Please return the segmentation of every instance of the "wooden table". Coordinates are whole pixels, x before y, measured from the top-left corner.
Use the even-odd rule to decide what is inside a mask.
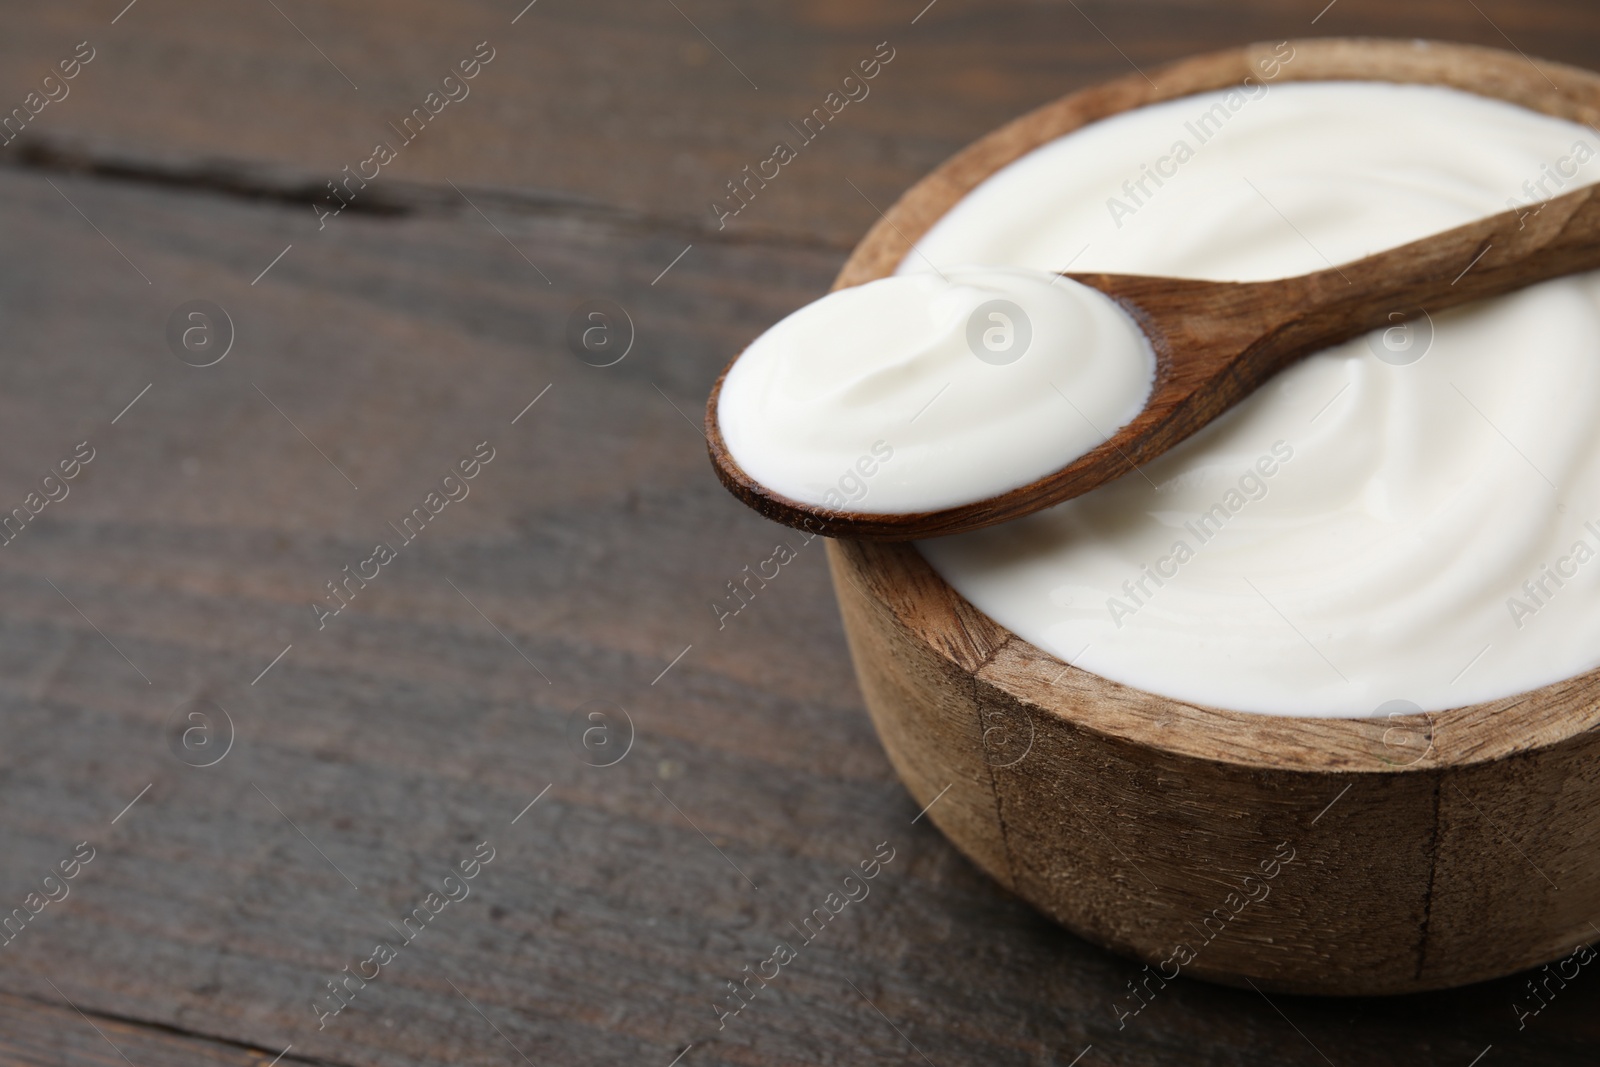
[[[697,424],[707,388],[726,357],[766,325],[824,291],[853,241],[908,184],[959,146],[1024,109],[1091,82],[1227,43],[1314,34],[1436,36],[1600,66],[1600,13],[1579,0],[1318,1],[1043,3],[668,0],[414,3],[67,0],[11,7],[0,24],[0,110],[24,107],[23,133],[0,150],[1,508],[22,507],[0,552],[0,915],[21,909],[0,955],[0,1059],[9,1064],[912,1064],[1540,1065],[1595,1062],[1600,977],[1583,971],[1518,1028],[1528,975],[1448,993],[1378,1001],[1285,999],[1180,980],[1120,1028],[1115,1007],[1140,968],[1059,930],[988,882],[945,842],[896,784],[860,705],[816,542],[733,616],[712,607],[787,534],[744,511],[713,480]],[[895,57],[822,134],[721,229],[713,203],[883,41]],[[805,944],[794,929],[874,850],[893,852],[869,889]],[[575,356],[568,319],[582,300],[611,300],[610,350],[633,342],[621,362]],[[719,1003],[784,940],[798,955],[719,1029]],[[379,140],[394,151],[340,213],[318,219],[317,195],[371,158]],[[467,83],[443,79],[474,53],[490,57]],[[45,475],[92,451],[70,482]],[[42,81],[79,51],[71,81]]]

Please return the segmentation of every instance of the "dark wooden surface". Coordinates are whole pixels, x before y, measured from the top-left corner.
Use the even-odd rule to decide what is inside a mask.
[[[978,874],[922,819],[893,777],[861,709],[816,543],[719,631],[712,604],[785,535],[732,501],[709,471],[696,411],[727,355],[777,317],[824,291],[850,245],[907,184],[962,144],[1024,109],[1103,77],[1241,40],[1321,33],[1448,37],[1600,66],[1600,15],[1583,2],[1339,0],[1312,26],[1321,2],[983,4],[941,0],[911,25],[923,3],[581,3],[487,4],[240,3],[11,3],[0,17],[0,108],[17,107],[53,64],[88,39],[98,55],[0,156],[0,507],[19,506],[49,468],[87,439],[96,458],[0,555],[0,915],[11,911],[83,840],[96,857],[0,954],[0,1062],[25,1064],[397,1064],[632,1063],[733,1064],[1380,1064],[1576,1064],[1593,1062],[1600,980],[1586,968],[1519,1031],[1523,977],[1441,994],[1377,1001],[1281,999],[1180,980],[1119,1031],[1114,1006],[1139,968],[1056,929]],[[310,197],[487,38],[497,57],[369,189],[370,198],[318,231]],[[707,205],[882,40],[897,50],[871,89],[720,234]],[[310,603],[483,440],[496,458],[347,608],[319,631]],[[496,859],[322,1031],[311,1003],[326,979],[355,964],[481,840]],[[719,1031],[713,1003],[883,841],[896,859],[750,1006]],[[589,296],[620,302],[638,329],[627,359],[597,370],[566,351],[566,315]],[[228,358],[204,370],[177,361],[163,339],[168,314],[192,298],[222,304],[238,329]],[[214,767],[189,767],[168,748],[173,712],[201,698],[231,715],[233,746]],[[635,738],[620,763],[594,768],[574,741],[574,709],[600,699],[627,709]]]

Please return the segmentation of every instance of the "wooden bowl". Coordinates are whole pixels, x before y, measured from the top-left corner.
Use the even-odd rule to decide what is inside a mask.
[[[1600,935],[1590,918],[1600,912],[1600,671],[1488,704],[1385,719],[1317,719],[1241,713],[1173,701],[1073,668],[993,622],[951,589],[909,544],[831,541],[828,556],[857,674],[880,738],[894,767],[927,816],[969,857],[1002,884],[1082,937],[1146,962],[1148,970],[1130,972],[1146,998],[1177,973],[1297,994],[1380,994],[1435,989],[1496,977],[1562,957]],[[1078,92],[1020,118],[966,148],[912,188],[854,250],[835,287],[858,284],[891,273],[914,242],[969,189],[1019,155],[1089,122],[1149,103],[1239,84],[1274,47],[1265,43],[1177,62],[1147,80],[1139,74]],[[1323,39],[1298,41],[1281,80],[1375,80],[1452,86],[1579,122],[1600,124],[1600,75],[1495,50],[1425,42]],[[1138,1007],[1130,992],[1119,1011]]]

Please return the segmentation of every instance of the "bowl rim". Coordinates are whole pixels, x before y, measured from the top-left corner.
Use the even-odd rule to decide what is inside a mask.
[[[1099,735],[1192,757],[1255,768],[1387,774],[1423,773],[1527,755],[1567,743],[1600,727],[1600,668],[1505,698],[1438,711],[1395,716],[1314,717],[1238,711],[1167,698],[1075,667],[997,624],[954,590],[909,542],[834,541],[848,567],[835,576],[868,584],[856,591],[876,602],[945,659],[1005,695]],[[1137,107],[1240,85],[1287,44],[1293,50],[1272,81],[1374,81],[1451,87],[1586,125],[1600,133],[1600,73],[1494,48],[1429,40],[1330,37],[1256,43],[1210,52],[1077,90],[1014,119],[969,144],[910,187],[860,240],[831,287],[835,291],[889,275],[935,223],[973,187],[1021,156],[1083,126]],[[1428,741],[1423,754],[1395,742],[1395,732]]]

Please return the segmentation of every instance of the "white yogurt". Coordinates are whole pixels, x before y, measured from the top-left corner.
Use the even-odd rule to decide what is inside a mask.
[[[1153,385],[1154,353],[1134,322],[1107,296],[1056,274],[1011,267],[949,267],[939,273],[907,274],[837,291],[793,313],[755,340],[728,371],[716,413],[729,454],[758,482],[798,502],[854,513],[907,513],[980,501],[1050,474],[1098,445],[1142,410]]]
[[[1214,425],[1140,472],[1031,518],[919,545],[926,558],[966,598],[1019,635],[1091,672],[1172,698],[1240,710],[1298,715],[1369,715],[1396,700],[1438,710],[1515,694],[1584,672],[1600,663],[1600,275],[1558,280],[1442,315],[1423,325],[1354,341],[1296,364]],[[1600,177],[1595,130],[1450,89],[1367,83],[1283,83],[1233,104],[1222,93],[1186,98],[1111,118],[1044,146],[993,176],[964,199],[917,246],[934,265],[980,261],[1036,267],[1255,281],[1313,271],[1584,185]],[[901,271],[927,272],[929,263],[912,254]]]

